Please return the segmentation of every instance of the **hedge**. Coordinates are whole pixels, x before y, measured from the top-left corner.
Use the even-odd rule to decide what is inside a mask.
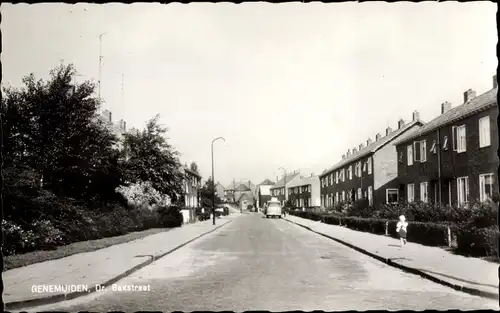
[[[457,245],[456,252],[464,255],[477,257],[478,256],[498,256],[498,252],[500,233],[497,225],[493,227],[483,228],[461,229],[457,231]]]
[[[384,235],[386,227],[386,220],[369,218],[346,217],[341,219],[341,223],[347,227],[354,230]]]

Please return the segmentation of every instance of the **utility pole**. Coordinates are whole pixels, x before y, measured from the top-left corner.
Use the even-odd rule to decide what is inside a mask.
[[[100,99],[101,93],[101,81],[102,63],[102,58],[103,60],[102,51],[102,36],[106,34],[108,32],[104,32],[106,33],[103,33],[98,36],[99,38],[99,66],[98,87],[98,95]]]

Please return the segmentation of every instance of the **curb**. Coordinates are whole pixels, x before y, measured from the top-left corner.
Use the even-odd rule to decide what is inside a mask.
[[[8,303],[4,303],[4,310],[16,310],[45,305],[52,304],[69,300],[84,296],[96,292],[97,287],[95,286],[85,291],[73,292],[66,294],[60,294],[39,298],[26,300],[22,300]],[[202,234],[168,251],[156,256],[154,255],[145,255],[150,257],[150,259],[139,264],[119,275],[101,284],[95,284],[101,287],[107,287],[143,268],[149,265],[155,261],[165,256],[174,252],[179,249],[200,238],[211,233],[232,222],[232,219],[227,222],[214,228],[209,231]]]
[[[378,260],[388,265],[419,276],[434,282],[451,288],[455,290],[467,293],[473,295],[491,299],[498,301],[499,295],[495,293],[482,290],[454,284],[429,274],[421,270],[403,265],[389,259],[380,256],[363,249],[339,239],[316,231],[307,226],[302,225],[291,220],[285,219],[286,221],[304,228],[312,232],[335,241],[355,250]]]

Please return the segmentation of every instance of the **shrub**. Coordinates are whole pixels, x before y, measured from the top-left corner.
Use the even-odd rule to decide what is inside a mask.
[[[4,239],[3,245],[2,249],[5,255],[11,255],[31,251],[35,248],[36,241],[36,237],[33,231],[28,230],[24,230],[21,226],[13,222],[6,220],[2,220],[2,227]]]
[[[342,217],[341,215],[337,214],[325,214],[324,216],[323,214],[323,219],[322,221],[327,224],[336,225],[341,225]]]
[[[346,212],[348,216],[354,216],[358,217],[369,218],[373,216],[373,209],[369,206],[369,202],[368,199],[361,199],[356,201],[352,204],[348,206],[348,208]]]
[[[182,226],[183,221],[183,217],[181,212],[181,208],[177,206],[162,206],[157,209],[159,216],[160,222],[163,227],[171,228],[174,227],[178,227]]]
[[[494,226],[495,227],[479,228],[461,228],[457,233],[457,247],[455,251],[458,253],[476,257],[487,256],[498,256],[498,244],[500,235],[498,227]]]
[[[54,247],[65,243],[64,236],[64,232],[58,229],[48,220],[40,220],[42,221],[37,221],[32,224],[32,232],[35,234],[34,239],[35,246],[38,248],[44,248],[50,246]]]
[[[169,196],[163,195],[152,186],[151,182],[143,182],[139,181],[139,182],[132,184],[128,186],[120,186],[116,188],[116,191],[122,195],[127,201],[129,205],[133,205],[137,207],[165,206],[167,206],[171,203],[170,202]]]
[[[484,228],[491,227],[497,225],[498,211],[498,207],[496,203],[489,201],[491,202],[477,203],[473,203],[470,207],[471,215],[467,221],[467,227]]]

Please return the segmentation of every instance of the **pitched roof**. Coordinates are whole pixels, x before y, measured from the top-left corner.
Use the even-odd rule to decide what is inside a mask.
[[[243,192],[245,193],[241,193],[236,201],[238,202],[244,198],[254,200],[253,194],[249,192]]]
[[[451,109],[443,114],[438,116],[410,135],[397,140],[394,144],[398,145],[438,129],[439,128],[455,122],[494,106],[496,105],[498,87],[497,87],[472,99],[468,102]]]
[[[394,131],[388,135],[383,137],[360,150],[346,157],[339,162],[324,171],[321,175],[323,175],[335,170],[345,165],[355,161],[359,159],[377,151],[397,137],[405,132],[409,129],[416,125],[423,125],[423,122],[419,120],[413,121],[405,125],[401,128]]]
[[[265,179],[264,181],[259,184],[259,186],[264,185],[272,185],[276,184],[272,181],[268,179]]]
[[[317,176],[310,177],[310,176],[308,177],[304,177],[290,184],[288,187],[294,187],[306,185],[312,184],[315,181],[319,181],[319,177]]]
[[[184,166],[182,167],[184,167],[184,171],[190,174],[199,178],[201,178],[201,175],[200,174],[195,172],[188,167]]]
[[[293,174],[289,174],[283,178],[281,179],[275,184],[271,186],[271,189],[280,188],[284,186],[285,178],[287,183],[291,181],[296,177],[300,174],[299,173],[295,173]]]

